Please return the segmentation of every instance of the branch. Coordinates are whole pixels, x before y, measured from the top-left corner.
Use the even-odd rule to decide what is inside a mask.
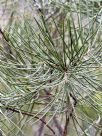
[[[36,118],[37,119],[38,119],[45,125],[51,130],[49,131],[53,131],[52,132],[55,136],[55,133],[53,129],[42,119],[40,119],[40,118],[36,116],[34,117],[34,115],[28,112],[22,111],[21,112],[22,114],[25,115]],[[20,112],[19,110],[14,108],[7,107],[4,109],[9,110],[13,112],[20,113]]]
[[[71,110],[71,111],[68,116],[68,118],[66,114],[66,121],[64,129],[63,136],[67,136],[67,129],[70,119],[73,115],[73,110],[74,112],[73,106]],[[72,98],[74,102],[73,103],[74,107],[76,107],[77,101],[77,100],[70,92],[70,97]]]

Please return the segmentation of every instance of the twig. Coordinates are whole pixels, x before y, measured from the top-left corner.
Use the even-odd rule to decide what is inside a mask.
[[[51,131],[55,136],[55,133],[53,129],[42,119],[38,118],[40,117],[35,116],[32,114],[28,112],[22,111],[18,111],[20,110],[13,108],[7,107],[4,109],[9,110],[13,112],[20,113],[24,115],[25,115],[36,118],[37,119],[38,119],[51,130]]]
[[[63,136],[67,136],[67,129],[70,119],[73,115],[73,109],[74,111],[73,106],[70,113],[68,116],[66,114],[66,121],[64,129]],[[77,100],[70,92],[70,97],[73,99],[74,103],[73,102],[74,107],[76,107],[77,101]]]
[[[66,114],[66,123],[65,123],[64,132],[63,132],[63,136],[67,136],[67,128],[69,123],[69,119],[70,119],[71,115],[69,115],[68,118]],[[72,113],[72,112],[71,112]],[[67,114],[67,113],[66,113]]]

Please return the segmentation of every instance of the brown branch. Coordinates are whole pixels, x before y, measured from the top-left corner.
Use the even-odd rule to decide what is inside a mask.
[[[38,119],[45,125],[49,128],[51,132],[55,135],[55,133],[53,129],[42,119],[36,116],[34,117],[34,115],[28,112],[22,111],[21,112],[24,116],[25,115],[36,118],[37,119]],[[8,107],[4,109],[9,110],[13,112],[20,113],[20,111],[17,109]]]
[[[66,114],[66,121],[64,129],[63,136],[67,136],[67,132],[68,134],[67,130],[70,119],[73,115],[73,110],[74,112],[73,106],[72,108],[69,115],[67,116]],[[74,107],[76,107],[77,101],[77,100],[70,92],[70,97],[72,98],[74,102],[73,103]]]

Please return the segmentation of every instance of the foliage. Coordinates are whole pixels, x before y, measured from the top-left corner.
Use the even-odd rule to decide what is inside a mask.
[[[71,135],[73,136],[80,135],[92,136],[94,132],[96,135],[101,134],[102,107],[101,109],[102,97],[102,83],[101,79],[102,69],[102,59],[101,22],[101,9],[95,7],[94,3],[90,2],[85,3],[85,1],[77,2],[66,2],[62,3],[56,2],[52,2],[51,6],[54,4],[60,7],[57,13],[52,15],[48,19],[44,10],[38,9],[39,18],[34,17],[33,22],[25,17],[23,21],[19,22],[13,21],[6,27],[4,31],[0,30],[0,34],[1,33],[4,40],[4,43],[0,45],[0,51],[1,55],[0,64],[0,79],[1,83],[0,92],[0,121],[1,129],[3,134],[7,136],[22,136],[26,135],[26,131],[27,127],[34,126],[38,121],[45,125],[48,129],[48,133],[52,132],[50,133],[53,135],[64,136]],[[57,131],[50,125],[54,123],[57,124],[56,127],[59,130]],[[74,132],[71,131],[70,126],[74,126]],[[59,125],[59,121],[63,124]],[[57,117],[59,119],[56,121]],[[92,133],[93,129],[95,131]],[[87,23],[84,21],[87,20]]]

